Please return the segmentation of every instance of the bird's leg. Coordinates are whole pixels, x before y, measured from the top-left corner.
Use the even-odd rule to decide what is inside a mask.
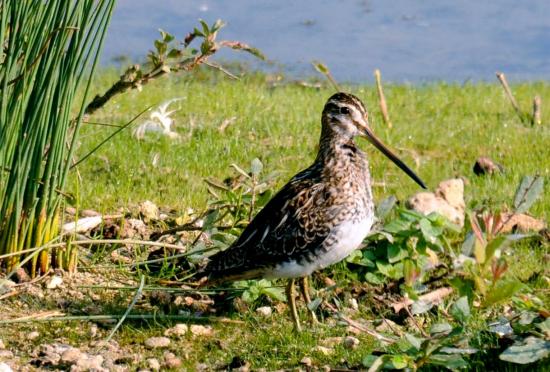
[[[317,324],[318,322],[315,312],[309,307],[311,302],[311,300],[309,292],[309,281],[307,276],[300,278],[300,286],[302,295],[307,307],[309,314],[310,314],[312,323]]]
[[[294,327],[297,332],[301,332],[301,326],[299,320],[296,306],[295,295],[296,295],[295,290],[295,279],[293,278],[289,280],[286,289],[286,294],[292,318],[294,323]]]

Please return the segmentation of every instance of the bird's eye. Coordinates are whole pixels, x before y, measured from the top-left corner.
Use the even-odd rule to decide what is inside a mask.
[[[345,107],[340,107],[340,114],[349,115],[350,113],[350,112],[349,108],[348,108],[344,106]]]

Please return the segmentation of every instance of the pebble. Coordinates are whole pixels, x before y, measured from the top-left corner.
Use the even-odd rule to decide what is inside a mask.
[[[264,306],[256,309],[256,312],[260,315],[264,317],[270,317],[272,314],[272,308],[269,306]]]
[[[350,298],[349,301],[350,306],[353,310],[357,311],[359,309],[358,302],[355,298]]]
[[[71,368],[71,372],[98,371],[108,371],[102,367],[102,365],[104,360],[103,356],[99,355],[92,356],[84,353],[82,353],[81,358],[77,360],[75,364]]]
[[[152,337],[145,340],[145,346],[152,349],[157,348],[161,348],[169,346],[170,342],[170,339],[166,337]]]
[[[0,362],[0,372],[13,372],[12,368],[7,364],[3,362]]]
[[[174,326],[174,327],[166,329],[164,333],[164,335],[168,337],[171,336],[183,336],[187,333],[189,328],[186,324],[183,324],[179,323]]]
[[[147,364],[150,369],[154,371],[159,371],[161,367],[160,364],[160,363],[157,359],[153,358],[149,358],[151,359],[147,359]]]
[[[62,353],[61,358],[62,361],[68,363],[72,364],[76,364],[77,361],[83,357],[82,353],[79,349],[75,348],[70,348]]]
[[[194,325],[190,325],[190,330],[193,335],[200,336],[210,336],[213,334],[213,330],[211,326]]]
[[[312,364],[312,359],[309,357],[304,357],[300,360],[300,364],[302,364],[306,366],[311,366]]]
[[[343,343],[345,348],[350,349],[356,349],[360,342],[356,337],[351,336],[347,336],[346,338],[345,336]]]
[[[40,333],[36,331],[34,331],[30,332],[27,336],[27,339],[31,341],[37,339],[40,335]]]
[[[176,368],[180,367],[182,363],[181,360],[182,359],[177,358],[174,353],[169,352],[165,352],[164,354],[165,364],[168,368]]]
[[[0,341],[0,350],[3,349],[5,349],[5,345],[2,340],[1,338]]]
[[[53,289],[57,288],[63,283],[63,279],[59,276],[55,276],[55,274],[48,282],[46,286],[47,289]]]

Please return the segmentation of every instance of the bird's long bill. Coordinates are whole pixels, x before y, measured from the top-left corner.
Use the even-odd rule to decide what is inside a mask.
[[[369,127],[363,127],[364,131],[368,140],[379,150],[391,160],[420,186],[425,189],[427,188],[422,180],[404,163],[390,150],[377,138]]]

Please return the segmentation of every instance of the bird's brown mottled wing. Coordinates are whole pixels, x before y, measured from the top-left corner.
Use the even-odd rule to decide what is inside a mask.
[[[224,280],[249,279],[260,277],[265,269],[287,261],[303,259],[314,251],[314,248],[320,246],[329,235],[331,226],[326,223],[330,208],[323,208],[327,195],[324,184],[318,181],[317,169],[311,167],[294,176],[268,203],[256,216],[247,227],[237,241],[229,248],[211,257],[209,262],[204,271],[211,279]]]

